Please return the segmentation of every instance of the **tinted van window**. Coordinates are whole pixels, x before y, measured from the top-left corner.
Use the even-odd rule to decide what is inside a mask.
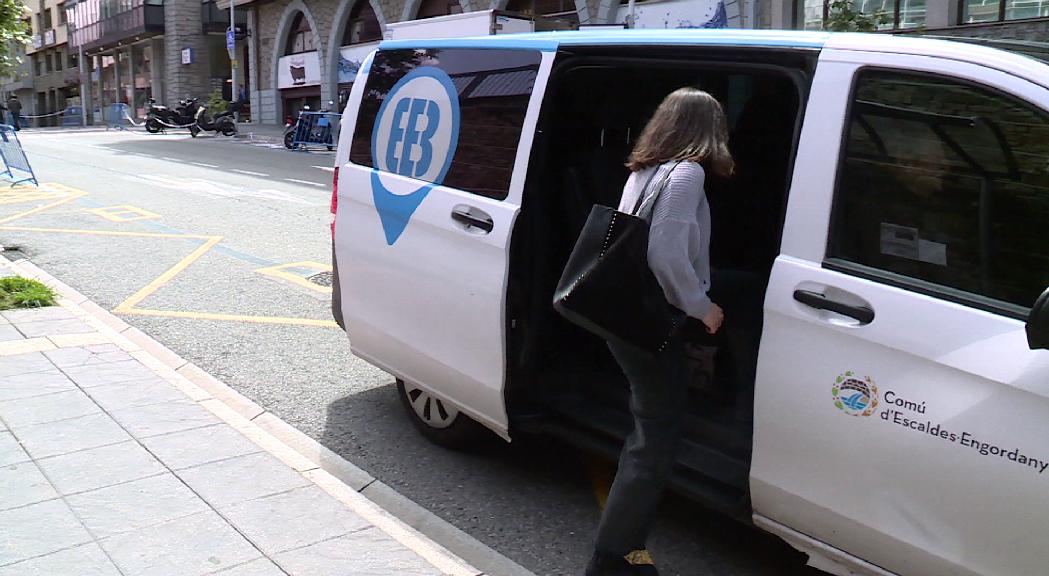
[[[852,103],[845,151],[840,173],[828,257],[879,269],[1021,308],[1029,308],[1049,282],[1049,114],[1028,103],[986,88],[935,76],[868,70],[859,77]]]
[[[384,100],[398,82],[408,74],[420,68],[432,67],[443,71],[451,81],[458,96],[459,116],[457,145],[449,167],[441,184],[495,199],[504,199],[507,195],[523,123],[541,59],[539,51],[520,50],[453,49],[429,49],[425,50],[387,50],[376,53],[368,78],[355,129],[350,159],[355,164],[376,168],[372,140],[376,117]],[[410,118],[410,112],[400,118]],[[421,152],[409,152],[417,157]]]

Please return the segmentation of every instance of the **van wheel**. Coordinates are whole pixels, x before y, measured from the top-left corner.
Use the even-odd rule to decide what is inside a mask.
[[[403,405],[417,430],[430,441],[450,449],[465,449],[471,447],[488,434],[485,428],[453,406],[411,383],[397,380],[398,391]]]

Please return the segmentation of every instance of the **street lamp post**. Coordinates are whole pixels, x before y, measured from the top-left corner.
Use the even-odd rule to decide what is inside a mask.
[[[78,2],[74,0],[67,11],[67,28],[70,28],[69,35],[77,42],[78,56],[78,71],[79,89],[81,104],[81,120],[82,126],[88,126],[88,109],[91,104],[90,95],[90,91],[85,89],[85,62],[82,39],[77,39],[76,12],[76,6]]]
[[[231,65],[231,102],[237,102],[239,93],[237,73],[238,69],[238,62],[236,56],[236,35],[235,12],[235,4],[234,0],[230,0],[229,14],[230,20],[230,25],[227,34],[227,44]]]

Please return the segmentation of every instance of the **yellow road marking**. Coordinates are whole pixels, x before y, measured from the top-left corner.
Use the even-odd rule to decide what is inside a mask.
[[[51,209],[70,202],[88,194],[85,192],[81,192],[45,205],[4,218],[0,218],[0,224],[6,223],[40,212]]]
[[[231,321],[271,324],[316,326],[321,327],[335,327],[339,326],[334,321],[299,318],[243,315],[204,312],[156,310],[140,308],[134,308],[123,310],[113,310],[123,314],[149,316]]]
[[[45,200],[57,198],[62,198],[69,195],[65,192],[32,187],[30,188],[15,188],[4,191],[0,191],[0,204],[13,204],[39,200]]]
[[[222,240],[222,236],[211,236],[207,241],[184,258],[116,307],[114,312],[126,312],[155,292],[161,287],[172,280],[175,276],[201,257]]]
[[[335,321],[300,318],[269,316],[258,316],[189,311],[170,311],[138,308],[134,307],[157,291],[209,251],[222,240],[221,236],[175,233],[113,231],[71,228],[55,228],[20,226],[0,226],[0,230],[24,232],[59,233],[99,236],[206,240],[195,250],[116,307],[112,312],[130,315],[151,316],[288,325],[298,325],[324,327],[337,327]],[[41,186],[67,192],[69,196],[48,204],[1,219],[0,225],[65,204],[88,194],[84,191],[57,183],[48,183]],[[282,265],[288,267],[317,268],[322,271],[331,268],[317,262],[301,262],[293,265]],[[133,210],[141,210],[131,206],[120,206]],[[293,277],[292,273],[282,272]],[[298,277],[303,283],[307,280]]]
[[[125,222],[142,220],[147,219],[156,219],[161,217],[160,215],[131,205],[120,205],[86,210],[88,212],[114,222]]]
[[[255,272],[272,277],[283,279],[303,287],[323,293],[331,293],[333,288],[318,285],[313,283],[301,276],[288,271],[289,268],[301,268],[317,270],[318,273],[328,271],[332,271],[332,266],[313,261],[302,261],[292,263],[257,269]]]

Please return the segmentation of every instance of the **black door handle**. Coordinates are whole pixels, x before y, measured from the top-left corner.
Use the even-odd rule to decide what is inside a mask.
[[[875,319],[875,313],[871,308],[864,306],[853,305],[834,300],[821,293],[804,290],[795,290],[793,296],[795,300],[807,306],[818,309],[826,310],[850,317],[858,321],[862,324],[869,324]]]
[[[462,224],[478,228],[487,233],[494,229],[494,223],[490,216],[484,215],[475,215],[466,210],[457,208],[452,210],[451,215],[452,219]]]

